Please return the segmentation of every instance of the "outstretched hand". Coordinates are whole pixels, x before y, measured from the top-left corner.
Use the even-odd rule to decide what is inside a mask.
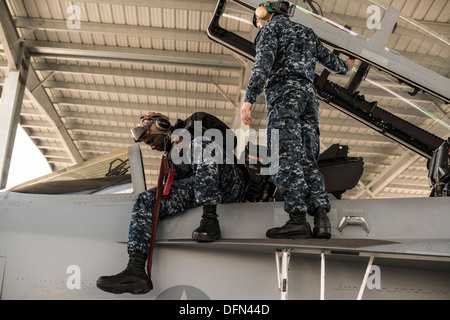
[[[346,57],[345,62],[346,60],[349,66],[349,71],[352,70],[355,62],[355,59],[351,59],[347,58]]]
[[[241,118],[244,124],[249,125],[252,123],[252,117],[251,119],[250,111],[252,107],[252,103],[248,102],[244,102],[241,108]]]

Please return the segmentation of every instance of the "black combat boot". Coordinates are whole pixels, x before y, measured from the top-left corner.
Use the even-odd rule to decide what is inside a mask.
[[[211,242],[217,240],[221,238],[221,233],[218,218],[217,220],[218,215],[216,213],[216,205],[203,205],[203,213],[202,218],[200,222],[200,226],[192,232],[192,239],[197,241],[206,242]]]
[[[311,228],[309,224],[306,220],[306,213],[292,213],[294,214],[289,214],[290,218],[284,226],[269,229],[266,233],[266,237],[271,238],[301,239],[311,238]]]
[[[102,276],[97,280],[96,284],[98,288],[109,293],[120,294],[124,293],[141,294],[148,293],[152,288],[151,283],[147,276],[145,269],[145,264],[147,259],[147,255],[141,252],[132,252],[129,257],[129,261],[125,270],[115,275],[109,276]]]
[[[320,207],[316,209],[314,216],[314,220],[313,237],[316,238],[322,238],[329,239],[331,236],[331,225],[325,209]]]

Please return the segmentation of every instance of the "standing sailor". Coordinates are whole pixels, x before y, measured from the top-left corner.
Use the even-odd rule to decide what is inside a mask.
[[[327,214],[331,208],[328,195],[325,190],[324,179],[318,168],[317,162],[320,150],[319,141],[319,104],[313,82],[316,62],[320,63],[331,72],[345,75],[353,66],[354,60],[347,59],[343,60],[329,51],[320,41],[312,29],[291,21],[288,16],[292,15],[294,6],[286,1],[262,2],[253,15],[253,24],[260,30],[255,39],[256,55],[241,111],[242,121],[249,126],[252,121],[250,110],[257,97],[264,89],[267,108],[267,134],[269,150],[275,150],[271,144],[271,129],[278,129],[279,137],[278,155],[279,159],[279,169],[271,176],[278,191],[285,199],[284,210],[288,213],[290,218],[284,226],[270,229],[265,233],[268,238],[331,238],[331,226]],[[306,212],[314,216],[314,228],[312,233],[306,218]]]

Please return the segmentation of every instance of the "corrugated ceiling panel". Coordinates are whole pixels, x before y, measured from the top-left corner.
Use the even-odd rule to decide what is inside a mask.
[[[119,145],[129,141],[128,128],[133,125],[142,112],[153,111],[166,112],[173,119],[185,117],[194,111],[211,110],[219,117],[231,122],[231,115],[238,110],[219,91],[223,92],[233,101],[239,91],[239,68],[235,71],[171,65],[163,63],[115,62],[98,61],[94,59],[78,60],[59,58],[35,58],[32,63],[43,63],[91,67],[93,72],[57,72],[44,84],[51,99],[64,101],[55,105],[55,109],[61,113],[63,122],[68,124],[69,131],[86,158],[113,148],[115,139]],[[13,16],[40,18],[63,21],[70,15],[66,10],[71,3],[80,6],[82,23],[105,23],[108,33],[88,32],[89,28],[78,30],[38,30],[28,35],[26,39],[88,45],[109,46],[112,53],[117,47],[210,53],[220,55],[230,55],[229,50],[204,38],[201,42],[182,39],[155,38],[153,34],[142,29],[133,31],[126,26],[168,28],[182,31],[196,30],[205,32],[211,17],[211,12],[168,8],[152,8],[148,6],[112,5],[108,3],[70,2],[63,0],[9,1]],[[368,184],[406,152],[404,148],[327,105],[321,104],[322,134],[321,139],[326,146],[337,142],[350,145],[350,149],[366,157],[366,171],[362,182]],[[435,41],[426,33],[418,40],[407,36],[408,32],[419,33],[403,21],[399,21],[399,32],[392,35],[388,46],[395,49],[442,59],[422,59],[417,55],[416,60],[447,76],[450,72],[450,68],[444,64],[450,57],[449,46]],[[401,10],[403,14],[419,19],[449,23],[448,1],[394,0],[378,0],[381,5],[394,7]],[[394,179],[390,187],[380,192],[379,196],[391,196],[388,192],[408,195],[425,194],[420,188],[426,188],[426,169],[421,161]],[[404,104],[374,90],[369,84],[362,85],[373,90],[373,95],[365,95],[388,109],[398,113],[409,121],[423,123],[427,126],[432,126],[433,122]],[[323,11],[367,18],[366,8],[359,0],[340,1],[340,5],[327,1],[320,1]],[[129,70],[155,71],[168,74],[166,79],[145,77],[138,73],[133,77],[128,74]],[[44,122],[38,112],[33,113],[33,104],[28,104],[24,121]],[[66,160],[60,154],[48,155],[49,162],[60,161],[55,163],[55,168],[63,166]],[[262,115],[255,123],[265,126],[265,106],[260,104],[253,108]],[[152,163],[151,156],[159,164],[160,153],[145,151],[145,162]],[[249,30],[253,27],[233,21],[229,24],[239,30]],[[47,127],[35,128],[29,129],[50,136],[55,133]],[[37,72],[43,79],[50,74],[50,70],[43,69]],[[356,28],[366,37],[370,37],[373,31]],[[195,81],[195,75],[212,77],[206,81]],[[420,187],[408,189],[408,178]],[[237,79],[231,83],[222,80],[231,76]],[[181,80],[183,74],[193,75],[189,80]],[[442,106],[444,114],[449,112],[450,106]],[[120,26],[120,34],[110,34],[117,31],[114,26]],[[346,84],[347,79],[339,78],[338,83]],[[168,90],[167,94],[158,91],[154,94],[154,90]],[[141,34],[127,35],[129,30]],[[20,27],[20,35],[28,30]],[[145,94],[137,89],[149,89]],[[95,137],[100,141],[88,141]],[[108,127],[112,122],[115,128]],[[196,99],[191,93],[197,93]],[[154,170],[146,170],[155,174]],[[176,79],[178,73],[181,79]]]

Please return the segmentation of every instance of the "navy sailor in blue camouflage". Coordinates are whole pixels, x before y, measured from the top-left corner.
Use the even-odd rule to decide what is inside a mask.
[[[272,238],[331,238],[331,228],[327,214],[331,208],[329,198],[325,189],[324,180],[317,163],[320,150],[319,133],[319,105],[313,81],[316,62],[320,63],[331,72],[338,74],[346,74],[353,66],[354,60],[342,60],[327,49],[321,42],[312,29],[290,20],[288,16],[288,9],[290,5],[287,1],[261,3],[254,13],[254,25],[260,29],[255,39],[256,55],[241,111],[242,121],[249,126],[252,121],[250,111],[259,94],[264,90],[267,108],[267,128],[268,146],[278,141],[271,141],[271,131],[278,128],[279,139],[278,154],[279,162],[276,172],[271,176],[278,191],[285,199],[284,209],[291,217],[283,227],[268,229],[266,236]],[[312,233],[306,218],[306,212],[314,216],[314,229]],[[274,150],[272,145],[268,150]]]
[[[232,153],[236,142],[234,134],[228,126],[214,116],[203,112],[197,112],[184,121],[180,120],[172,127],[166,116],[156,113],[150,113],[141,117],[139,124],[132,132],[136,142],[142,141],[154,150],[163,152],[167,155],[169,167],[174,168],[176,173],[167,198],[162,197],[159,214],[160,221],[168,217],[183,213],[188,209],[203,205],[203,213],[200,225],[191,235],[194,240],[207,242],[216,240],[221,237],[220,229],[216,211],[217,204],[223,203],[238,202],[241,198],[244,191],[244,176],[243,167],[237,164],[235,158],[230,162],[227,158],[227,152]],[[137,195],[132,211],[129,230],[127,250],[130,258],[126,269],[117,275],[100,277],[97,281],[97,287],[111,293],[125,293],[142,294],[151,291],[151,285],[145,270],[145,263],[148,255],[152,226],[152,219],[156,196],[156,186]],[[217,129],[223,137],[222,142],[209,135],[202,135],[209,129]],[[225,134],[233,134],[231,139],[234,144],[230,149],[226,147]],[[201,133],[197,134],[192,129],[195,122],[200,123]],[[184,133],[178,136],[177,132]],[[182,158],[183,152],[186,157]]]

